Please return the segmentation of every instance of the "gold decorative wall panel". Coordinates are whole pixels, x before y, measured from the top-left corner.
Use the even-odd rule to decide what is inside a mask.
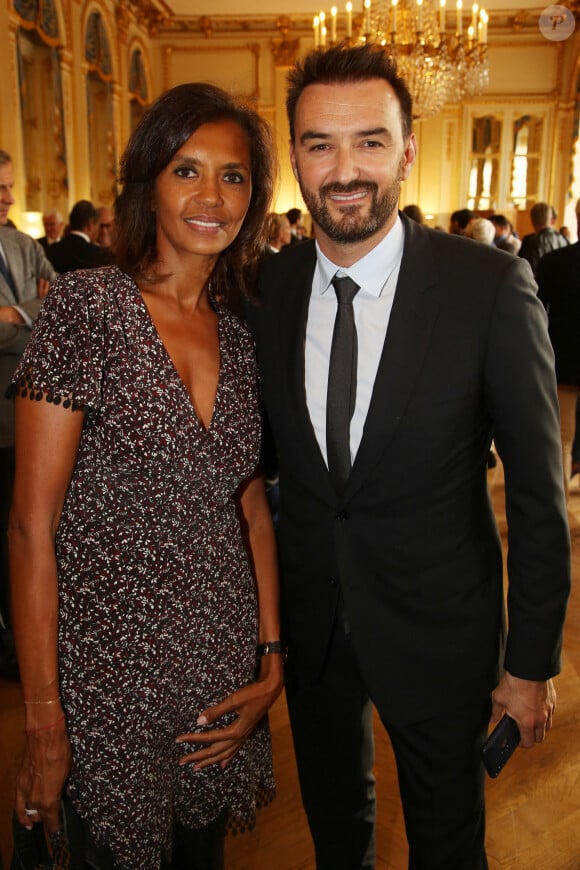
[[[206,81],[218,85],[226,90],[254,100],[259,99],[259,90],[258,67],[260,50],[257,44],[218,46],[220,45],[166,47],[164,51],[163,85],[165,89],[183,83],[194,81]]]

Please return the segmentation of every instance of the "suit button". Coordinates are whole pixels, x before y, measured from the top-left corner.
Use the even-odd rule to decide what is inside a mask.
[[[331,577],[329,579],[328,577],[328,582],[331,587],[334,588],[337,586],[337,582],[335,578]]]
[[[349,519],[350,515],[348,511],[341,511],[336,515],[336,519],[341,522]]]

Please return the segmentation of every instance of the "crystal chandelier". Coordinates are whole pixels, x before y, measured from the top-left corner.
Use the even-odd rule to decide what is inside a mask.
[[[489,82],[487,51],[488,14],[476,4],[472,6],[470,24],[465,27],[462,0],[456,0],[455,15],[449,15],[444,0],[422,0],[364,0],[363,15],[357,39],[352,38],[352,6],[350,2],[346,6],[346,40],[352,42],[373,42],[384,46],[394,59],[413,96],[414,114],[417,118],[431,117],[441,110],[446,103],[455,102],[479,93]],[[326,17],[323,12],[314,19],[315,42],[318,48],[327,45]],[[337,10],[334,6],[331,11],[331,43],[336,42]]]

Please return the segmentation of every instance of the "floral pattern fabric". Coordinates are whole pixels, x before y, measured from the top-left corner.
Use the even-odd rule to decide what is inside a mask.
[[[206,825],[226,809],[234,826],[251,825],[256,804],[271,797],[274,787],[268,726],[263,722],[225,770],[215,766],[198,771],[177,763],[193,747],[175,744],[177,734],[201,730],[195,723],[200,712],[255,678],[258,624],[256,593],[236,510],[235,493],[257,464],[260,446],[257,374],[252,342],[243,323],[217,304],[221,371],[212,420],[204,429],[133,280],[115,267],[65,274],[55,283],[44,304],[29,345],[13,379],[12,392],[63,406],[63,413],[85,412],[78,458],[66,498],[56,540],[59,581],[59,654],[61,689],[74,754],[68,791],[97,844],[110,847],[120,868],[155,870],[169,847],[174,820],[194,829]]]

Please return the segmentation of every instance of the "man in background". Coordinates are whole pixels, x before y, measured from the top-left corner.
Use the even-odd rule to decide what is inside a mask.
[[[285,214],[290,224],[291,236],[290,244],[293,245],[304,240],[305,229],[302,220],[302,213],[301,209],[296,207],[292,208]]]
[[[48,250],[49,246],[59,241],[62,237],[64,227],[64,223],[61,212],[55,208],[44,213],[42,219],[45,232],[45,236],[39,238],[38,241],[45,252]]]
[[[112,257],[112,251],[113,237],[115,226],[114,210],[108,206],[101,206],[98,208],[99,222],[99,229],[96,242],[101,248],[104,248]]]
[[[503,250],[514,255],[517,255],[521,246],[521,241],[514,236],[512,230],[512,225],[504,215],[500,214],[491,214],[489,220],[493,223],[495,230],[494,244],[498,249]]]
[[[465,208],[453,212],[450,217],[449,232],[455,235],[465,235],[466,229],[470,222],[475,216],[474,212],[469,209]]]
[[[547,253],[568,246],[568,241],[553,227],[554,217],[554,210],[547,202],[538,202],[533,205],[529,212],[534,232],[524,237],[518,255],[530,263],[534,275],[536,275],[541,258]]]
[[[577,399],[580,393],[580,241],[545,254],[539,261],[537,269],[538,296],[546,308],[548,316],[548,329],[554,351],[560,415],[561,439],[565,490],[568,494],[570,479],[572,475],[572,455],[576,429],[576,413]],[[580,199],[576,205],[577,228],[580,234]]]
[[[48,248],[47,255],[55,270],[60,273],[87,268],[93,268],[109,264],[111,260],[110,253],[95,243],[99,232],[99,212],[90,201],[82,200],[73,205],[69,218],[69,233],[58,242]]]
[[[15,225],[9,220],[8,213],[10,208],[15,202],[12,192],[15,183],[12,159],[10,155],[5,151],[0,148],[0,226],[4,226],[9,225],[13,227]]]

